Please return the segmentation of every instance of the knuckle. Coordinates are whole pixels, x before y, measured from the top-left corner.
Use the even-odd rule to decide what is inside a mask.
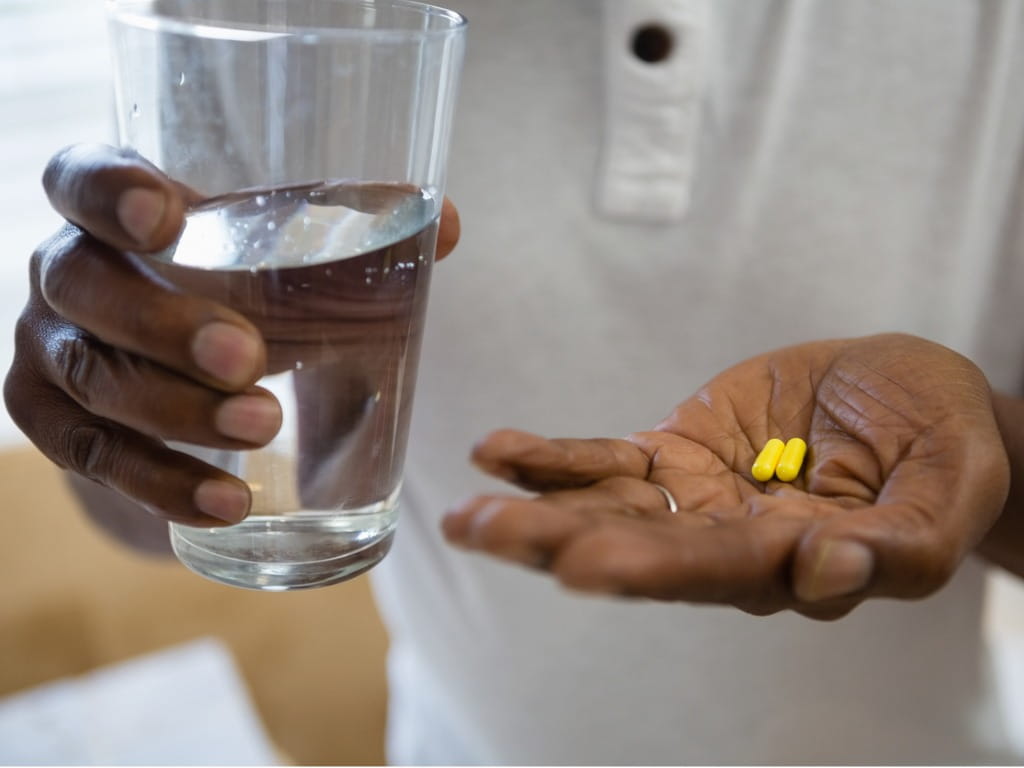
[[[45,338],[41,339],[36,328],[36,324],[27,311],[16,321],[14,337],[15,343],[13,360],[3,383],[4,402],[8,412],[15,424],[35,443],[46,452],[39,439],[45,420],[51,415],[49,392],[51,385],[45,373],[40,350],[46,342]]]
[[[14,363],[4,379],[3,392],[5,406],[13,421],[28,435],[32,430],[32,416],[35,410],[31,397],[26,396],[36,388],[30,377],[26,368],[21,363],[17,354]]]
[[[102,358],[91,339],[80,335],[74,335],[63,339],[55,348],[53,359],[58,385],[87,409],[92,405],[92,395],[104,369]]]
[[[41,343],[41,330],[44,335],[46,330],[41,329],[36,317],[30,309],[26,308],[21,314],[16,321],[13,333],[15,353],[12,370],[26,367],[27,359],[31,356]]]
[[[83,235],[83,231],[76,225],[66,222],[57,231],[39,244],[32,253],[29,262],[29,272],[34,288],[38,287],[42,275],[50,268],[52,264],[69,245],[73,245],[76,239]]]
[[[121,451],[118,440],[111,427],[97,420],[90,420],[68,425],[62,429],[59,442],[59,455],[62,462],[71,471],[93,480],[105,483],[112,473],[113,468],[117,465]]]
[[[83,268],[88,262],[85,252],[84,233],[76,230],[53,238],[37,250],[37,267],[39,271],[39,287],[45,301],[58,312],[73,303],[76,296],[82,293],[85,274]]]
[[[39,290],[40,279],[50,246],[53,238],[50,238],[34,250],[30,257],[29,264],[29,268],[30,286],[33,292]]]

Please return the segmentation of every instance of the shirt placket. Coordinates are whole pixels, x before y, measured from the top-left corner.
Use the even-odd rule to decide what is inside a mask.
[[[597,187],[597,208],[609,217],[668,223],[682,219],[689,207],[697,164],[696,160],[709,57],[709,0],[605,0],[604,9],[606,91],[602,158]]]

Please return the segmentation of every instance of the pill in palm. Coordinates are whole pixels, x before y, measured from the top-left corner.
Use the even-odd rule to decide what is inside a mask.
[[[787,441],[775,468],[775,475],[780,481],[791,482],[799,475],[807,449],[806,442],[800,438],[793,438]]]
[[[773,437],[765,445],[754,461],[751,471],[754,478],[761,482],[766,482],[772,478],[776,471],[777,466],[784,452],[785,446],[782,440]]]

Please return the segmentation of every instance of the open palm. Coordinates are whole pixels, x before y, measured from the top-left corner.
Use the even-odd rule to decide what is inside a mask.
[[[922,597],[939,588],[997,519],[1008,492],[1009,470],[985,378],[971,362],[944,347],[910,336],[887,335],[803,344],[750,359],[717,376],[654,429],[625,439],[551,440],[508,429],[490,434],[473,450],[479,467],[537,495],[478,496],[447,515],[444,532],[452,543],[550,571],[567,586],[583,590],[668,600],[731,604],[757,615],[790,608],[816,618],[836,618],[869,596]],[[765,442],[771,437],[804,437],[810,448],[801,474],[792,483],[755,481],[750,466]],[[661,485],[679,505],[673,513]]]

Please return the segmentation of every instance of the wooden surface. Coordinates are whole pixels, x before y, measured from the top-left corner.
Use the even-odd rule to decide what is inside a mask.
[[[281,594],[260,593],[220,586],[192,574],[172,560],[136,555],[91,526],[77,508],[59,470],[31,449],[0,453],[0,493],[3,499],[0,544],[0,695],[202,636],[217,636],[232,650],[272,741],[295,763],[307,765],[383,764],[383,730],[386,702],[384,667],[386,640],[365,577],[324,589]]]

